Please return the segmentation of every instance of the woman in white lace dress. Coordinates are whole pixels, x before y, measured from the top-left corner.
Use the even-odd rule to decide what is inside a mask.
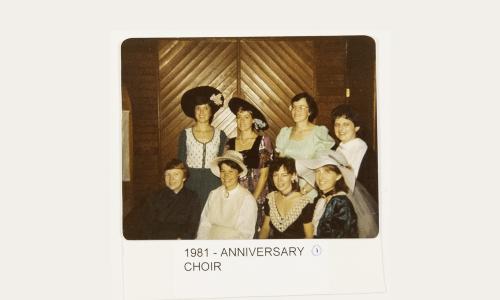
[[[178,150],[178,158],[187,164],[191,177],[186,186],[197,193],[200,201],[200,209],[203,209],[208,196],[209,192],[220,185],[220,180],[210,170],[209,163],[223,152],[223,148],[227,139],[225,133],[211,125],[215,113],[223,106],[224,100],[222,93],[215,88],[208,86],[200,86],[189,90],[184,93],[181,99],[181,106],[184,113],[195,120],[195,125],[182,131],[179,137]]]

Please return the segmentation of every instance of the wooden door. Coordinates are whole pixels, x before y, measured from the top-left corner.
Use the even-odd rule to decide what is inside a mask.
[[[297,93],[304,91],[312,93],[314,88],[313,43],[309,40],[300,40],[288,41],[284,39],[193,39],[177,40],[159,40],[159,96],[158,107],[160,159],[162,166],[168,159],[177,156],[177,140],[181,130],[193,125],[194,121],[183,114],[180,105],[180,98],[185,91],[196,86],[209,85],[218,88],[223,94],[227,102],[232,96],[239,96],[258,106],[266,116],[271,127],[266,131],[274,141],[281,127],[293,125],[288,107],[291,97]],[[227,107],[219,110],[215,116],[212,124],[225,132],[228,137],[236,136],[236,126],[235,117]]]
[[[163,185],[161,170],[168,159],[177,156],[177,142],[180,131],[194,124],[193,120],[184,115],[180,106],[180,98],[185,91],[195,86],[210,85],[220,89],[227,101],[233,96],[239,96],[259,107],[267,117],[270,127],[266,132],[274,141],[281,127],[294,125],[288,107],[292,96],[305,90],[315,97],[320,110],[316,123],[331,128],[330,111],[338,104],[351,103],[359,110],[367,124],[365,138],[369,144],[376,146],[375,59],[374,41],[367,37],[302,37],[298,38],[282,37],[262,38],[197,38],[175,39],[129,39],[122,44],[122,84],[128,91],[133,122],[133,142],[131,162],[132,174],[131,180],[124,189],[124,198],[129,199],[124,211],[145,199]],[[219,110],[212,124],[222,130],[230,137],[236,136],[235,116],[227,108]],[[346,89],[350,89],[350,97],[346,97]]]
[[[197,86],[210,85],[222,91],[225,98],[233,94],[237,85],[237,40],[208,40],[204,39],[182,40],[159,40],[159,126],[160,154],[162,165],[169,159],[177,156],[177,142],[180,131],[195,124],[193,120],[185,116],[181,109],[180,100],[183,93],[189,89]],[[213,124],[224,131],[230,124],[227,120],[230,110],[224,110],[218,112],[214,119]]]
[[[243,98],[260,108],[268,120],[270,127],[266,132],[274,141],[281,127],[294,125],[289,109],[290,99],[298,93],[305,91],[312,94],[314,89],[313,42],[308,40],[294,40],[264,39],[262,40],[244,40],[240,43],[241,53],[240,58],[241,90]]]

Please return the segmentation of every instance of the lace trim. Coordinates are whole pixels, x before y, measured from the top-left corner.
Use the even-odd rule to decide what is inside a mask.
[[[276,205],[275,196],[277,192],[276,192],[268,196],[269,201],[270,213],[270,218],[272,223],[280,232],[284,232],[288,227],[296,221],[301,214],[304,208],[310,201],[305,197],[301,197],[297,202],[294,207],[292,207],[286,216],[282,217],[279,213]]]

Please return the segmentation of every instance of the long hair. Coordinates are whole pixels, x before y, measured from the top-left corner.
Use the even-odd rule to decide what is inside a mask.
[[[338,180],[337,180],[333,188],[335,192],[335,193],[343,191],[347,194],[350,192],[348,187],[346,183],[345,184],[344,176],[343,176]],[[327,165],[323,166],[326,167],[329,171],[333,171],[337,174],[343,175],[342,174],[340,170],[337,166],[333,165]],[[315,182],[315,187],[318,192],[320,196],[324,194],[319,188],[317,184]]]

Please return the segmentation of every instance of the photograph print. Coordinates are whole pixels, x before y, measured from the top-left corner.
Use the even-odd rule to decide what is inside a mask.
[[[121,49],[123,234],[127,240],[161,240],[192,239],[203,240],[350,238],[375,238],[379,231],[379,216],[376,75],[375,41],[370,36],[322,36],[314,37],[140,38],[133,38],[123,41]]]

